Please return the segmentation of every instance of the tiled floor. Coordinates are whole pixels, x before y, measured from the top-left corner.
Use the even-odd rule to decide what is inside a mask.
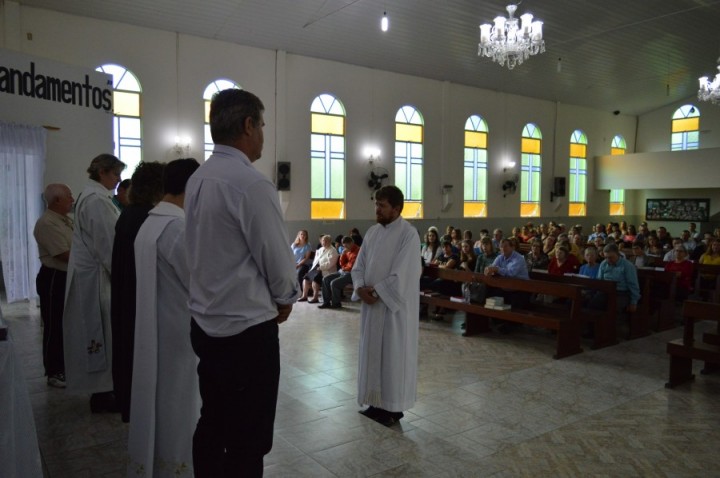
[[[694,383],[671,391],[664,388],[668,366],[664,342],[682,335],[680,328],[598,351],[590,351],[558,361],[552,359],[554,339],[543,331],[524,329],[512,334],[467,338],[460,336],[461,315],[444,323],[421,321],[418,402],[399,425],[388,429],[358,414],[355,401],[358,328],[359,320],[356,305],[340,310],[321,310],[307,303],[297,305],[289,322],[281,327],[282,374],[273,452],[266,457],[265,477],[294,477],[373,476],[377,477],[526,476],[720,476],[717,452],[720,445],[720,376],[699,376]],[[39,312],[33,305],[2,303],[25,367],[47,477],[123,477],[127,428],[116,415],[90,415],[87,398],[47,387],[42,372]]]

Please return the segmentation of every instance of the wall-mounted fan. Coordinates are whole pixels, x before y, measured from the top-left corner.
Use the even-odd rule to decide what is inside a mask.
[[[367,182],[368,186],[373,192],[379,190],[383,185],[383,181],[389,177],[388,171],[384,168],[380,167],[375,167],[370,171]]]

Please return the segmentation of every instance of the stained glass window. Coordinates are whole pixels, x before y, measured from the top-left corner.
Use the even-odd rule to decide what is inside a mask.
[[[240,86],[236,83],[230,80],[224,79],[217,79],[210,83],[205,89],[203,94],[204,104],[204,159],[207,160],[212,153],[214,146],[210,130],[209,119],[211,101],[214,94],[220,91],[233,88],[240,89]]]
[[[128,166],[122,173],[122,178],[127,179],[131,177],[136,167],[142,160],[142,126],[141,122],[142,108],[141,95],[142,91],[141,86],[137,78],[131,71],[124,67],[116,64],[106,64],[95,69],[97,71],[112,75],[113,79],[113,130],[114,154]]]
[[[569,216],[586,216],[587,212],[587,138],[584,132],[580,130],[576,130],[571,134],[570,143],[569,176]]]
[[[697,107],[690,104],[686,104],[677,109],[673,115],[672,122],[671,151],[699,149],[699,127],[700,113]]]
[[[464,217],[487,217],[487,157],[488,129],[486,121],[478,115],[472,115],[465,122],[464,141]]]
[[[625,193],[624,189],[614,189],[610,191],[609,214],[613,216],[621,216],[625,215]],[[626,151],[626,140],[620,135],[616,135],[613,139],[611,145],[611,155],[624,155]]]
[[[540,195],[541,187],[542,149],[542,134],[539,128],[534,123],[528,123],[523,129],[521,143],[521,208],[520,213],[521,217],[539,217],[541,214]]]
[[[312,101],[311,108],[311,219],[321,219],[328,220],[345,218],[345,160],[346,156],[345,139],[345,110],[340,100],[329,94],[321,94]]]
[[[421,113],[413,107],[407,105],[400,108],[397,113],[395,119],[395,180],[397,187],[401,189],[405,198],[402,216],[409,219],[414,218],[418,219],[423,217],[423,164],[424,160],[423,143],[424,123]]]

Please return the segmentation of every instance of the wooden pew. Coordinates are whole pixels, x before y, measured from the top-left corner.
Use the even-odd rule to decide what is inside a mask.
[[[669,381],[664,385],[669,389],[693,379],[692,360],[703,360],[705,364],[705,371],[715,370],[720,363],[720,345],[695,341],[694,334],[694,324],[698,321],[709,320],[720,322],[720,304],[687,300],[683,305],[684,331],[683,338],[667,342],[667,352],[670,356]]]
[[[641,299],[638,305],[637,318],[631,321],[630,339],[648,335],[650,327],[650,318],[657,312],[657,321],[656,330],[661,331],[667,330],[675,327],[675,300],[677,273],[658,270],[651,268],[638,268],[638,276],[641,293]]]
[[[616,327],[617,305],[617,291],[615,282],[572,276],[564,276],[551,275],[544,271],[534,270],[530,272],[530,278],[536,280],[543,280],[553,282],[568,284],[573,284],[581,287],[586,290],[597,291],[605,293],[607,300],[607,305],[605,311],[598,311],[587,309],[583,309],[583,319],[592,322],[594,335],[593,344],[592,348],[596,349],[613,345],[618,344]]]
[[[694,298],[698,300],[704,300],[717,303],[720,302],[720,266],[716,265],[707,265],[695,263],[695,270],[696,276],[695,283]],[[710,285],[706,284],[707,280],[701,280],[706,279],[709,275],[715,278],[710,280]]]
[[[549,313],[531,309],[493,310],[478,304],[451,301],[448,297],[423,295],[420,299],[422,303],[455,310],[460,310],[466,312],[466,328],[464,336],[469,336],[490,331],[490,318],[500,319],[556,331],[557,339],[554,358],[558,359],[582,352],[581,339],[582,288],[576,285],[556,283],[545,281],[516,279],[490,276],[469,272],[426,267],[422,275],[459,282],[482,282],[488,287],[531,293],[540,293],[568,299],[571,307],[567,310]]]

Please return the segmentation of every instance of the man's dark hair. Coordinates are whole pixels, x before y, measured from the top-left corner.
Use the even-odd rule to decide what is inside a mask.
[[[162,176],[164,194],[179,195],[185,192],[186,183],[190,177],[200,166],[197,160],[193,158],[185,158],[172,161],[166,165]]]
[[[452,242],[449,240],[444,240],[443,239],[442,244],[443,247],[452,246]]]
[[[254,125],[259,126],[264,106],[261,100],[256,96],[248,91],[237,89],[225,89],[213,95],[210,107],[210,129],[213,142],[217,144],[230,145],[244,132],[245,122],[248,117],[252,119]]]
[[[163,191],[163,184],[162,180],[165,164],[158,162],[140,162],[132,175],[131,186],[129,190],[128,197],[130,204],[152,206],[162,199]]]
[[[402,191],[397,187],[393,185],[387,185],[382,187],[375,192],[375,200],[385,200],[394,208],[399,207],[402,212],[404,204],[404,197]]]
[[[346,236],[342,238],[342,244],[354,244],[352,237],[348,236]]]
[[[617,245],[613,243],[609,244],[604,247],[603,251],[605,254],[612,253],[619,254],[619,249]]]
[[[117,189],[123,189],[128,190],[131,185],[131,180],[129,179],[125,179],[118,184]]]

